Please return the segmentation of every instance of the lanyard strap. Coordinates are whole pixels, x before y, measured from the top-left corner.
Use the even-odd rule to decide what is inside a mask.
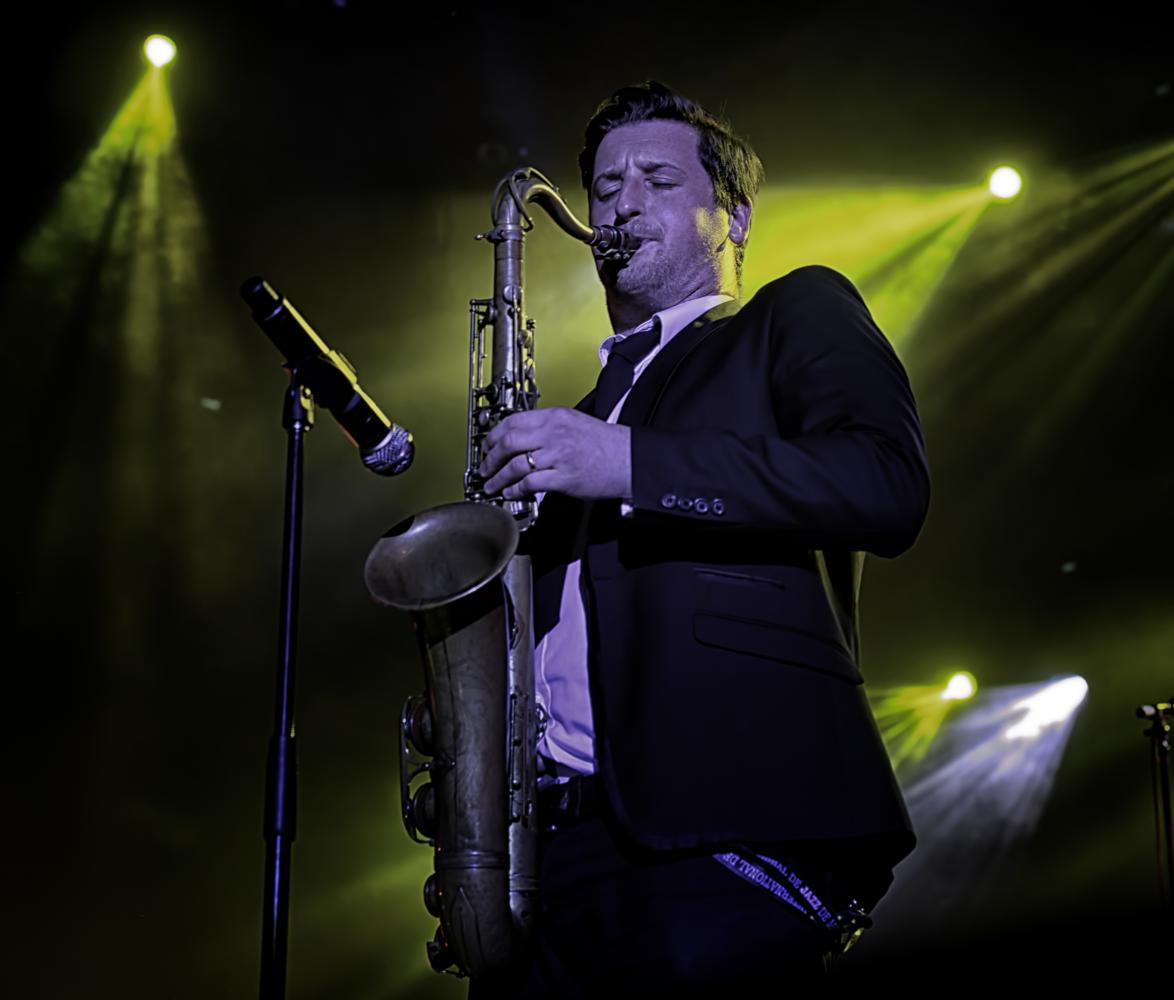
[[[775,859],[748,851],[744,854],[730,851],[713,855],[714,859],[743,879],[769,892],[812,924],[825,930],[833,939],[835,949],[841,953],[848,950],[871,924],[871,920],[860,907],[856,899],[851,899],[844,910],[833,911],[794,868]]]

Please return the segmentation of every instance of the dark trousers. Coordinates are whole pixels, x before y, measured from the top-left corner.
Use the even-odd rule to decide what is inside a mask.
[[[711,996],[716,987],[751,997],[820,979],[825,973],[825,956],[831,945],[826,933],[762,888],[739,877],[712,858],[712,852],[653,852],[631,842],[608,816],[597,816],[546,838],[541,851],[541,916],[532,959],[512,983],[470,983],[469,1000],[523,1000],[623,996],[644,990],[671,990],[674,997]],[[833,899],[842,891],[828,872],[804,872],[826,899]]]

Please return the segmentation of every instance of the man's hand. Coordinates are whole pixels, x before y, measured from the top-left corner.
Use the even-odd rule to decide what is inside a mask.
[[[491,495],[499,492],[508,500],[528,499],[543,491],[557,491],[576,498],[626,498],[631,496],[631,471],[630,428],[624,425],[611,424],[573,409],[551,408],[511,414],[491,431],[485,439],[485,456],[479,472],[488,479],[485,491]]]

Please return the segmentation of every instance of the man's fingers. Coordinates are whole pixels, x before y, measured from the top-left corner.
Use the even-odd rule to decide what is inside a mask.
[[[494,428],[486,437],[483,462],[480,471],[483,476],[492,477],[516,456],[539,448],[544,437],[543,425],[538,419],[539,413],[535,411],[511,415]]]
[[[515,445],[519,435],[531,435],[548,424],[556,413],[557,408],[517,412],[507,416],[488,432],[485,441],[487,448],[495,448],[503,444],[510,449],[516,451]]]
[[[492,445],[486,449],[480,472],[483,476],[491,477],[501,470],[512,460],[519,455],[524,453],[525,447],[518,432],[508,432],[500,436],[496,444]]]
[[[558,489],[560,481],[554,469],[530,473],[517,482],[505,488],[502,493],[503,498],[510,500],[526,500],[531,499],[539,493]]]
[[[501,492],[504,488],[521,481],[536,474],[526,457],[526,452],[513,457],[501,467],[499,471],[488,480],[485,485],[486,491],[491,494]]]
[[[484,444],[484,459],[479,471],[483,477],[491,478],[517,456],[536,451],[549,444],[565,427],[565,410],[560,407],[546,410],[528,411],[512,414],[507,417],[487,434]]]

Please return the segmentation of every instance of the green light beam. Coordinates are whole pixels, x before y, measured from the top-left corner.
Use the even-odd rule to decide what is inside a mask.
[[[877,188],[766,188],[756,203],[745,277],[747,295],[774,277],[805,264],[821,263],[846,273],[863,291],[879,324],[898,348],[911,332],[919,314],[936,289],[991,198],[983,186],[929,189]]]
[[[893,767],[900,772],[916,766],[925,758],[948,715],[959,702],[942,697],[944,684],[906,686],[870,692],[870,703]]]

